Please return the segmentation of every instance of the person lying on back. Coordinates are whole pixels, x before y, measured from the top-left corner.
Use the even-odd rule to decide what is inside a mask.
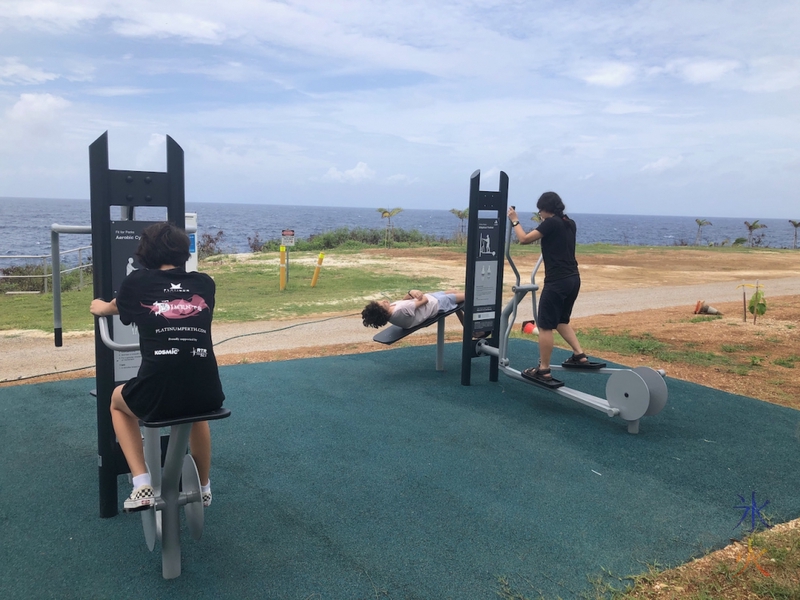
[[[425,293],[418,290],[410,290],[402,300],[392,302],[388,300],[370,301],[362,311],[362,321],[365,327],[379,328],[389,323],[405,329],[410,329],[426,321],[441,312],[449,312],[456,308],[459,304],[464,302],[465,296],[464,292],[453,290]]]

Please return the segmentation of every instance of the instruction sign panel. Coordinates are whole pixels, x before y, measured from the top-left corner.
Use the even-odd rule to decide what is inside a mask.
[[[142,268],[135,255],[143,229],[155,222],[146,221],[124,220],[126,221],[111,221],[111,274],[113,297],[117,297],[122,281],[132,272]],[[114,369],[116,382],[126,381],[137,375],[141,360],[141,356],[138,350],[127,352],[114,351]],[[112,331],[114,341],[121,344],[139,344],[138,331],[135,324],[123,325],[118,316],[113,316]]]
[[[473,295],[473,332],[492,331],[496,313],[496,306],[498,271],[502,257],[502,245],[500,241],[500,217],[497,210],[479,210],[477,222],[478,243],[475,249],[474,263],[475,267]]]

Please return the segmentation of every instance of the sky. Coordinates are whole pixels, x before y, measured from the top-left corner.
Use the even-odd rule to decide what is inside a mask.
[[[517,0],[282,0],[79,0],[0,0],[0,197],[85,198],[89,199],[88,145],[108,130],[111,169],[166,171],[165,135],[169,135],[185,150],[186,201],[401,208],[462,209],[468,205],[470,175],[480,168],[482,190],[497,191],[500,170],[509,174],[509,203],[531,211],[542,191],[558,191],[570,212],[582,213],[800,219],[800,4],[795,0],[665,0],[661,1]]]

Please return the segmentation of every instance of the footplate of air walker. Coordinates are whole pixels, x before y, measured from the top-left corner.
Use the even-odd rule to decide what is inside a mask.
[[[196,496],[196,500],[188,502],[184,507],[187,526],[193,539],[198,540],[201,538],[204,525],[204,507],[202,502],[201,485],[195,463],[191,455],[187,454],[184,458],[182,470],[181,487],[183,493]]]
[[[606,400],[611,407],[619,409],[619,416],[626,421],[636,421],[647,413],[650,402],[650,393],[644,378],[632,370],[621,370],[613,373],[606,384]]]

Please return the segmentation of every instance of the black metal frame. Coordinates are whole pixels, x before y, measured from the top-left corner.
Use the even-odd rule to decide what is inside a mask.
[[[135,220],[135,206],[166,206],[168,220],[180,228],[185,228],[185,190],[183,149],[167,135],[167,172],[122,171],[109,169],[108,146],[108,131],[104,133],[89,146],[94,298],[111,300],[114,292],[112,282],[112,262],[111,207],[120,206],[123,220]],[[117,476],[130,472],[115,436],[110,414],[111,395],[116,385],[114,366],[114,353],[102,342],[97,323],[95,329],[99,487],[100,516],[104,518],[118,515]]]
[[[461,385],[470,385],[471,361],[476,355],[473,337],[476,314],[483,312],[494,312],[491,328],[482,325],[479,331],[487,335],[487,343],[496,348],[498,347],[500,319],[502,304],[504,259],[503,244],[506,234],[509,178],[505,172],[500,172],[499,192],[480,191],[480,171],[478,170],[471,174],[466,263],[465,303],[464,327],[462,345],[462,358]],[[480,231],[485,231],[498,242],[496,254],[493,261],[495,265],[495,299],[492,305],[475,305],[476,273],[476,264],[481,256]],[[487,224],[485,219],[479,219],[480,211],[497,211],[497,224]],[[498,359],[491,356],[490,369],[490,381],[496,382],[498,378]]]

